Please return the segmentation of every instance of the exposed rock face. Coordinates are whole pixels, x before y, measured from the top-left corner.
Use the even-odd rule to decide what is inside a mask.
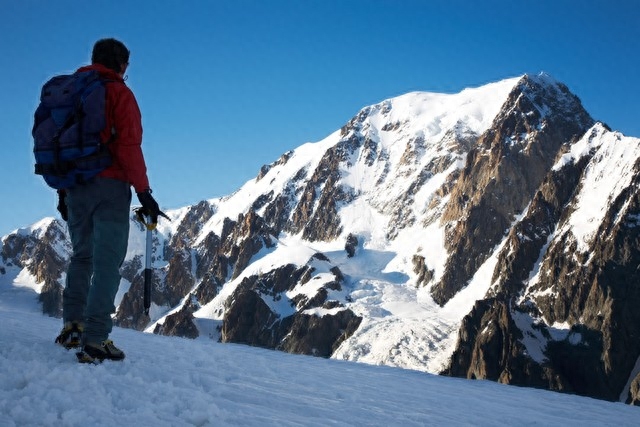
[[[359,242],[358,241],[357,237],[350,233],[347,237],[345,245],[345,250],[347,251],[348,257],[352,257],[355,256],[356,250]]]
[[[39,300],[42,304],[42,309],[43,313],[53,317],[62,317],[63,313],[62,306],[62,299],[63,287],[56,281],[46,278],[39,297]]]
[[[577,139],[593,124],[593,120],[583,108],[580,102],[564,85],[548,86],[535,79],[525,77],[513,90],[493,125],[480,139],[479,143],[468,155],[466,164],[451,193],[451,201],[444,212],[443,221],[449,222],[446,242],[447,248],[451,253],[442,279],[432,287],[431,293],[435,301],[442,305],[465,286],[509,229],[516,216],[522,212],[531,200],[564,146]]]
[[[313,174],[306,184],[299,202],[292,216],[291,223],[286,229],[294,234],[302,231],[303,238],[313,241],[332,240],[340,235],[342,228],[337,214],[336,203],[349,201],[351,197],[339,183],[341,178],[340,171],[340,164],[346,161],[359,145],[359,141],[356,137],[340,143],[328,150]]]
[[[442,373],[446,375],[465,377],[472,379],[488,379],[510,384],[549,388],[556,390],[569,391],[561,378],[532,361],[526,354],[526,349],[520,341],[522,333],[513,320],[507,303],[496,299],[487,299],[476,303],[471,313],[464,318],[460,330],[458,345],[451,359],[451,365]]]
[[[414,255],[412,259],[413,264],[414,268],[413,272],[417,275],[416,286],[424,286],[432,280],[434,275],[434,271],[428,268],[425,262],[425,257],[418,255]]]
[[[344,280],[338,269],[334,271],[335,281],[328,283],[316,293],[316,297],[310,299],[302,296],[289,301],[292,308],[297,307],[301,309],[286,317],[282,318],[271,310],[267,301],[276,303],[287,300],[286,292],[294,290],[298,285],[306,283],[311,279],[314,269],[308,265],[300,268],[288,264],[266,275],[251,277],[242,281],[234,293],[227,301],[228,305],[222,326],[222,341],[248,344],[263,347],[280,349],[288,352],[329,357],[341,342],[356,330],[362,319],[336,301],[327,300],[327,289],[340,290],[339,281]],[[305,310],[320,308],[329,310],[340,308],[336,313],[322,315],[306,314]],[[322,255],[317,256],[322,260]]]
[[[194,319],[193,313],[197,308],[197,304],[194,304],[191,298],[179,312],[166,316],[163,325],[157,325],[153,332],[156,334],[171,336],[177,336],[194,339],[199,336],[198,330],[193,321]]]
[[[483,325],[481,317],[466,318],[460,329],[460,340],[446,374],[483,378],[490,378],[509,383],[520,383],[510,375],[514,372],[527,372],[521,383],[581,394],[608,400],[618,400],[640,355],[640,314],[636,308],[640,302],[640,229],[638,219],[640,215],[640,161],[630,162],[631,181],[608,205],[599,227],[583,249],[568,224],[580,205],[581,187],[588,178],[598,158],[594,148],[590,154],[575,162],[549,172],[521,221],[511,229],[494,271],[492,292],[497,298],[479,301],[476,306],[501,307],[502,316],[493,320],[494,326],[504,331],[509,340],[497,339],[490,343],[491,352],[503,354],[512,350],[510,342],[527,339],[537,341],[543,356],[534,361],[534,368],[514,370],[505,362],[495,367],[500,374],[474,371],[479,363],[468,355],[481,353],[487,344],[486,334],[477,337],[472,334]],[[567,332],[554,329],[555,324],[572,325]],[[512,362],[520,359],[513,354],[507,361]],[[537,273],[534,281],[530,280],[532,270]],[[513,328],[514,320],[519,318],[518,327]],[[586,140],[595,137],[598,132],[594,131]],[[528,354],[526,347],[518,353]]]
[[[629,403],[636,406],[640,406],[640,374],[638,374],[633,380],[631,384],[630,389],[629,397],[627,401],[627,403]]]
[[[0,251],[5,273],[7,267],[25,269],[34,277],[36,282],[43,284],[38,298],[42,305],[43,313],[51,316],[62,317],[62,280],[63,274],[66,270],[71,252],[71,248],[64,225],[57,220],[46,220],[41,223],[41,228],[35,230],[31,233],[20,232],[7,236],[3,241]]]
[[[321,316],[309,315],[297,315],[293,318],[293,322],[289,329],[289,333],[286,335],[277,348],[291,353],[302,354],[324,357],[329,357],[337,349],[339,345],[357,329],[362,319],[354,314],[351,310],[342,310],[334,314]]]

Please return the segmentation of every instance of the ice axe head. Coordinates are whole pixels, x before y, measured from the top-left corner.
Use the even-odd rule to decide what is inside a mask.
[[[152,231],[156,228],[157,224],[158,223],[154,223],[149,219],[147,219],[147,217],[143,208],[137,208],[139,209],[135,209],[136,216],[139,222],[140,222],[145,226],[148,231]]]

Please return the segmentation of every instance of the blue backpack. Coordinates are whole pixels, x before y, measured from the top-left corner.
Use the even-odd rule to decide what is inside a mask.
[[[111,139],[103,144],[101,140],[101,133],[106,125],[106,115],[105,111],[106,95],[105,80],[101,79],[97,71],[91,70],[67,75],[62,75],[54,77],[44,84],[41,92],[40,103],[36,111],[32,133],[34,140],[35,173],[43,176],[47,184],[54,189],[67,189],[85,183],[112,164],[112,159],[107,145],[115,138],[113,129]]]

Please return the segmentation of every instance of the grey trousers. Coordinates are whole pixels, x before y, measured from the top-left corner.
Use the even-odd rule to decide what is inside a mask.
[[[63,321],[80,321],[84,323],[84,342],[99,343],[108,338],[113,326],[111,316],[115,311],[114,301],[120,282],[120,268],[126,255],[128,242],[131,195],[130,185],[122,181],[107,178],[97,177],[89,183],[67,190],[68,226],[73,252],[67,272],[66,285],[63,294]]]

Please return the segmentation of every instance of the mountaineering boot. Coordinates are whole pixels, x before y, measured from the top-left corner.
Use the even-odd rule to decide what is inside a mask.
[[[81,343],[82,335],[84,327],[81,322],[73,321],[65,322],[62,330],[56,339],[55,338],[55,343],[60,345],[67,349],[75,348],[80,347]]]
[[[125,359],[125,354],[112,343],[114,342],[110,340],[106,340],[100,343],[85,343],[82,350],[76,354],[80,363],[99,363],[106,359],[117,361]]]

